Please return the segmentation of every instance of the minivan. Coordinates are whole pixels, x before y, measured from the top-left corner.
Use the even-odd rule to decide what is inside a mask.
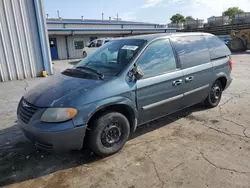
[[[138,126],[180,110],[204,101],[208,108],[216,107],[219,103],[223,92],[231,83],[232,62],[229,49],[222,41],[212,34],[202,33],[167,33],[165,34],[158,34],[134,36],[112,41],[106,44],[84,59],[72,68],[67,69],[60,74],[46,78],[45,83],[39,85],[25,94],[19,104],[17,114],[22,130],[28,139],[38,147],[51,151],[57,152],[82,149],[84,142],[95,153],[102,156],[107,156],[118,152],[125,144],[129,137],[130,133],[135,131]],[[102,61],[101,55],[109,51],[109,55],[116,52],[117,56],[109,61]]]

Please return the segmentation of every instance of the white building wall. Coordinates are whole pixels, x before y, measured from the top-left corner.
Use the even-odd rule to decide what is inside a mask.
[[[7,81],[11,80],[22,79],[39,76],[44,69],[43,62],[46,62],[46,66],[48,67],[47,73],[52,73],[51,63],[48,45],[48,40],[43,41],[43,46],[47,47],[48,49],[44,49],[42,50],[40,42],[39,30],[36,17],[35,5],[34,0],[0,0],[0,81]],[[43,1],[37,1],[37,9],[41,19],[39,20],[40,26],[40,30],[43,30],[44,34],[48,39],[47,34],[46,23],[44,18]]]

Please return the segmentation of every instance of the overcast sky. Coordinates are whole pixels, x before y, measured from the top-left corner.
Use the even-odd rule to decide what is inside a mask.
[[[220,16],[224,10],[226,10],[228,7],[237,6],[247,12],[250,12],[250,0],[44,0],[46,13],[49,14],[49,17],[57,17],[57,10],[61,11],[60,12],[60,16],[64,18],[81,18],[82,15],[86,19],[101,19],[101,13],[104,13],[105,20],[109,18],[109,16],[116,17],[116,14],[119,13],[119,17],[123,20],[136,21],[141,21],[148,22],[165,24],[170,22],[170,18],[173,14],[178,13],[182,14],[185,16],[192,16],[195,18],[200,18],[205,19],[212,16]]]

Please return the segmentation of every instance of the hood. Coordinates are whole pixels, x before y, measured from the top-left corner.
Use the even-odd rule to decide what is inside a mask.
[[[24,96],[24,99],[28,102],[36,106],[41,107],[49,107],[74,106],[74,100],[76,97],[83,96],[83,94],[95,88],[105,82],[106,81],[100,80],[94,80],[78,78],[67,76],[60,74],[61,75],[57,75],[46,78],[45,82],[38,85],[32,89],[27,92]]]

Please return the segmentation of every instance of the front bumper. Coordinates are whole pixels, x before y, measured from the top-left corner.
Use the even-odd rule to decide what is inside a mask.
[[[36,146],[40,148],[48,151],[59,152],[64,152],[72,150],[80,150],[83,146],[84,139],[87,127],[86,125],[66,130],[60,131],[43,131],[38,129],[31,125],[24,124],[20,119],[19,123],[23,132],[27,139],[31,142]],[[59,122],[56,126],[60,126]]]

